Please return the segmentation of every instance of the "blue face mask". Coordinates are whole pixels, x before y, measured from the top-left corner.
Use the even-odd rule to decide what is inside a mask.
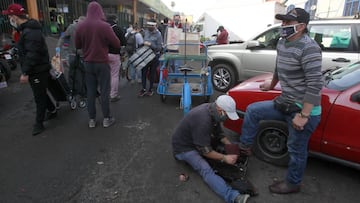
[[[296,34],[297,33],[299,32],[296,30],[296,26],[300,24],[295,24],[293,25],[283,26],[281,27],[281,31],[280,36],[287,39]]]

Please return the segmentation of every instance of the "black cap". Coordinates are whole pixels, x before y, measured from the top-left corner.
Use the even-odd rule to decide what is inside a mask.
[[[309,13],[304,10],[305,9],[299,8],[295,8],[291,10],[285,15],[279,14],[278,13],[275,17],[276,19],[286,21],[296,21],[300,23],[303,23],[308,24],[310,19]]]
[[[220,25],[217,30],[217,32],[220,30],[224,29],[224,26]]]

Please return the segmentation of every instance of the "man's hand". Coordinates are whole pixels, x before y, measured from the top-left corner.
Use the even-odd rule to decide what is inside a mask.
[[[144,44],[146,46],[151,46],[151,42],[147,41],[145,41]]]
[[[228,164],[233,165],[236,163],[238,156],[239,155],[224,155],[224,162]]]
[[[270,89],[271,85],[271,81],[267,80],[265,81],[263,82],[265,83],[260,84],[259,88],[260,86],[260,90],[265,91],[271,90]]]
[[[23,75],[23,73],[20,77],[20,83],[22,83],[23,84],[28,82],[28,75]]]

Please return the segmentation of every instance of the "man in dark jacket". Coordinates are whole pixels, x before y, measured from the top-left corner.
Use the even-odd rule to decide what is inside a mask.
[[[103,120],[103,127],[108,127],[115,123],[115,119],[110,114],[110,105],[109,101],[110,89],[110,70],[108,57],[109,47],[120,49],[120,41],[115,34],[109,24],[105,21],[105,17],[101,5],[94,1],[88,4],[86,19],[79,24],[76,30],[75,37],[75,47],[78,49],[82,49],[84,55],[85,69],[85,74],[87,90],[89,121],[89,128],[94,128],[96,125],[96,107],[95,102],[98,86],[100,86],[101,107],[104,119]]]
[[[121,63],[120,62],[120,48],[114,48],[110,46],[109,49],[109,55],[108,53],[111,77],[111,81],[110,100],[112,102],[118,101],[120,98],[119,94],[118,96],[119,76],[119,72]],[[122,30],[117,24],[117,19],[116,15],[108,15],[107,18],[107,22],[109,23],[117,37],[119,38],[120,42],[121,45],[125,45],[125,35]]]
[[[18,29],[21,33],[20,38],[17,44],[17,47],[19,51],[19,56],[22,72],[20,78],[20,82],[23,83],[29,82],[32,89],[36,105],[36,122],[33,129],[32,134],[35,135],[39,134],[44,131],[43,121],[44,121],[47,108],[49,111],[47,116],[49,120],[57,115],[55,107],[49,98],[46,91],[48,85],[48,81],[50,77],[49,71],[51,67],[48,50],[45,40],[42,34],[41,26],[39,22],[32,19],[28,19],[24,8],[19,4],[11,4],[8,8],[1,13],[4,15],[8,15],[11,25]]]

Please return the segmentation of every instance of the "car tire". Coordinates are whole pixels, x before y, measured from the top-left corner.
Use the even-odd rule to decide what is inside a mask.
[[[280,166],[288,166],[289,156],[287,148],[287,144],[288,132],[287,123],[280,121],[270,120],[268,121],[261,121],[256,137],[253,147],[253,151],[256,157],[266,162],[272,163],[272,164]]]
[[[222,92],[226,92],[235,85],[236,80],[235,73],[233,67],[227,64],[223,63],[224,64],[218,63],[220,64],[215,64],[212,68],[212,72],[211,76],[212,80],[212,84],[215,90]]]

